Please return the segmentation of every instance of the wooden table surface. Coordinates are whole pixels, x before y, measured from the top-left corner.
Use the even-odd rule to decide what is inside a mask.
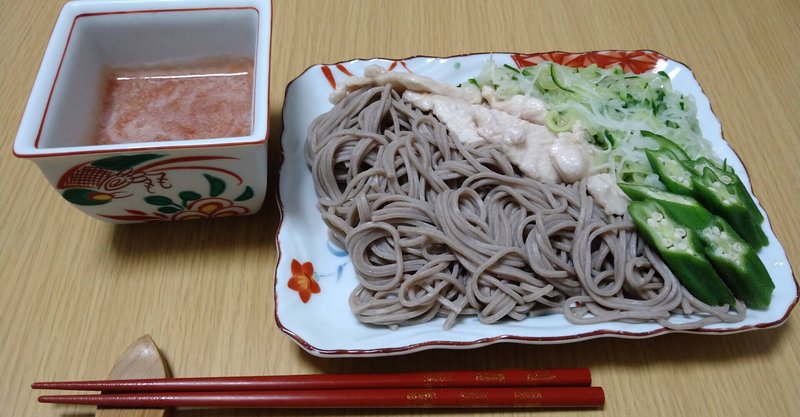
[[[603,410],[566,410],[543,412],[560,415],[667,416],[779,416],[800,415],[800,318],[796,310],[780,328],[727,336],[669,335],[643,340],[604,339],[557,346],[503,344],[465,351],[434,350],[389,358],[321,359],[305,353],[275,327],[273,297],[273,273],[276,262],[277,206],[274,197],[284,89],[288,82],[312,64],[375,56],[400,58],[416,54],[447,55],[488,51],[532,52],[553,50],[654,49],[689,65],[702,85],[724,127],[725,136],[748,166],[753,185],[796,271],[800,266],[800,108],[800,3],[796,1],[663,0],[643,1],[274,1],[270,113],[270,196],[261,213],[248,217],[183,223],[115,226],[92,219],[75,210],[52,189],[32,162],[12,157],[13,140],[46,44],[60,8],[58,0],[3,1],[1,19],[2,85],[0,89],[2,158],[0,165],[0,274],[0,416],[90,416],[93,408],[40,405],[29,385],[34,380],[103,378],[119,355],[138,336],[149,333],[161,347],[175,376],[409,371],[413,370],[565,367],[590,366],[596,383],[606,389],[607,404]],[[334,410],[230,411],[176,411],[177,416],[224,415],[413,415],[401,410],[375,411]],[[505,416],[525,413],[490,410],[476,414]],[[434,414],[461,415],[460,411],[430,412]]]

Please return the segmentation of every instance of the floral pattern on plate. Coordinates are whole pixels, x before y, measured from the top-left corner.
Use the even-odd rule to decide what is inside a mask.
[[[307,303],[310,299],[312,294],[317,294],[320,292],[320,288],[315,276],[312,262],[307,262],[301,263],[295,259],[292,259],[291,266],[291,277],[288,281],[288,287],[297,292],[302,302]]]

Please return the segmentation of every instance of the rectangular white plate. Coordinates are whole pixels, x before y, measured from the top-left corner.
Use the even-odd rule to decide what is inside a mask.
[[[303,156],[303,147],[309,125],[314,118],[332,108],[328,98],[335,85],[351,74],[360,75],[367,66],[377,64],[393,71],[408,71],[447,83],[458,84],[479,73],[490,54],[472,54],[444,58],[416,57],[399,60],[377,59],[357,60],[336,64],[312,66],[288,85],[283,109],[282,164],[280,169],[279,196],[282,218],[277,239],[279,258],[275,275],[276,325],[306,351],[318,356],[376,356],[402,354],[433,348],[469,349],[500,342],[539,344],[557,344],[602,337],[643,338],[674,332],[655,323],[630,323],[610,322],[591,325],[574,325],[558,314],[486,325],[473,318],[462,319],[451,330],[442,330],[443,318],[395,330],[361,324],[350,311],[347,298],[358,282],[347,254],[329,243],[326,227],[317,210],[312,178]],[[749,188],[749,180],[741,161],[723,138],[720,124],[695,77],[685,65],[652,51],[594,51],[582,53],[491,54],[491,58],[499,65],[527,66],[544,61],[554,61],[565,65],[586,66],[592,63],[605,67],[617,64],[631,72],[664,71],[671,77],[674,89],[695,97],[702,134],[712,142],[714,152],[731,164]],[[798,299],[798,287],[784,251],[766,220],[766,231],[771,243],[759,252],[776,285],[770,308],[764,311],[748,310],[746,319],[738,323],[712,325],[686,332],[702,334],[725,334],[778,326],[785,321]],[[289,288],[293,262],[312,265],[313,271],[306,269],[318,283],[320,291],[303,302],[299,292]]]

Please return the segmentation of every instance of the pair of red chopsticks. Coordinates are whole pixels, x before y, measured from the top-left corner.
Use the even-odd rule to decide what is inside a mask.
[[[39,402],[50,403],[83,404],[113,407],[159,408],[180,407],[291,408],[393,408],[416,407],[598,407],[603,405],[605,400],[602,387],[591,387],[591,375],[587,368],[569,369],[425,372],[366,374],[340,374],[149,379],[48,382],[37,382],[31,385],[35,389],[102,391],[102,394],[72,395],[47,395],[39,397]]]

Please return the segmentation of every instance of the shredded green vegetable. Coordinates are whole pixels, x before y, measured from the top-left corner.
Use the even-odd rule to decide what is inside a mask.
[[[520,70],[508,65],[499,66],[489,60],[480,75],[468,82],[481,86],[492,86],[500,97],[507,98],[516,95],[530,95],[541,99],[547,103],[549,111],[545,119],[549,129],[554,132],[562,132],[578,128],[586,130],[592,142],[598,148],[598,158],[595,162],[596,169],[614,174],[618,181],[664,188],[650,167],[643,149],[655,149],[660,146],[652,139],[642,135],[640,131],[649,131],[668,137],[690,155],[714,158],[709,142],[703,138],[698,124],[694,99],[672,90],[671,81],[665,72],[637,74],[626,73],[619,67],[603,69],[594,65],[583,68],[574,68],[548,63]]]

